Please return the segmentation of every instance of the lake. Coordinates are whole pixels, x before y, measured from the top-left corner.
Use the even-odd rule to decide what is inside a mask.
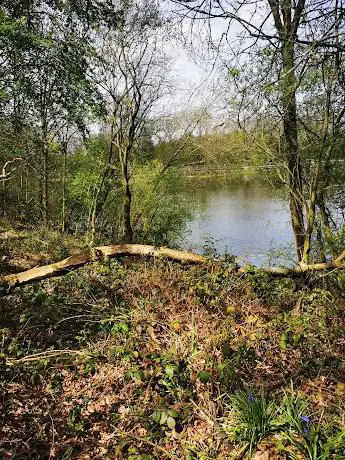
[[[204,244],[211,244],[220,256],[229,253],[237,256],[240,263],[246,260],[258,266],[273,265],[294,265],[294,245],[288,203],[277,190],[270,186],[253,180],[242,181],[236,184],[218,178],[189,178],[187,184],[187,188],[194,210],[192,219],[189,223],[184,238],[184,248],[198,252],[203,252]]]

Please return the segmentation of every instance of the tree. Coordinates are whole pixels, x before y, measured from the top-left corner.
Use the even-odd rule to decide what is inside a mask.
[[[196,1],[172,0],[176,4],[183,7],[178,12],[193,20],[227,20],[225,31],[216,45],[220,53],[225,46],[228,53],[234,48],[234,39],[229,40],[233,28],[240,26],[241,30],[238,34],[239,46],[234,56],[240,70],[235,69],[233,76],[238,77],[248,57],[260,60],[264,57],[266,72],[260,76],[260,86],[255,88],[256,92],[261,87],[263,95],[266,85],[271,85],[279,96],[275,110],[281,117],[282,134],[279,149],[287,171],[287,185],[289,190],[291,219],[295,238],[297,263],[309,263],[310,242],[315,220],[309,213],[314,207],[314,197],[305,198],[305,189],[314,190],[320,186],[319,173],[307,179],[302,161],[299,134],[301,117],[300,90],[310,67],[315,65],[314,54],[339,56],[345,49],[345,39],[341,31],[344,24],[344,6],[341,0],[334,3],[323,0],[317,2],[302,0],[262,0],[237,2],[224,0],[210,1]],[[256,77],[256,69],[252,64],[251,73]],[[261,112],[265,106],[261,105]]]
[[[29,127],[27,132],[35,143],[37,152],[27,158],[28,162],[38,174],[40,187],[39,200],[43,223],[47,225],[49,217],[50,175],[50,149],[60,130],[66,123],[73,124],[81,130],[85,129],[86,118],[91,107],[101,107],[101,101],[94,86],[87,76],[93,49],[93,40],[96,28],[101,26],[116,27],[118,10],[111,6],[95,0],[75,2],[63,1],[27,0],[23,1],[2,1],[0,12],[0,34],[1,52],[0,75],[3,76],[0,94],[0,113],[5,118],[11,120],[17,132]]]
[[[142,142],[145,138],[147,122],[156,102],[162,97],[166,81],[167,65],[166,57],[161,48],[160,38],[161,22],[155,2],[147,1],[142,4],[129,7],[124,14],[122,23],[115,32],[105,34],[100,51],[100,58],[95,69],[95,79],[108,102],[108,109],[110,121],[110,140],[108,162],[103,174],[103,178],[113,170],[115,175],[117,161],[120,167],[123,192],[123,237],[125,241],[132,242],[134,235],[132,220],[132,199],[131,176],[135,160],[139,159],[142,152]],[[102,178],[101,187],[106,182]]]
[[[16,170],[17,168],[13,165],[23,160],[19,157],[16,158],[14,158],[11,160],[6,161],[2,168],[2,172],[0,175],[0,182],[4,182],[5,181],[10,180],[13,174]]]

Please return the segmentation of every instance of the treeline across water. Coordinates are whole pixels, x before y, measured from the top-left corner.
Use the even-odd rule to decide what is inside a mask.
[[[101,132],[82,137],[79,131],[73,132],[68,142],[62,143],[57,139],[52,139],[48,146],[48,161],[46,170],[42,170],[41,154],[35,142],[35,131],[28,128],[19,132],[15,138],[8,120],[3,119],[3,142],[1,150],[1,162],[15,161],[8,165],[9,170],[13,169],[8,180],[4,181],[0,191],[1,197],[2,217],[10,221],[32,226],[47,226],[61,231],[86,236],[90,241],[95,238],[119,241],[125,239],[123,221],[123,206],[126,196],[120,157],[114,156],[109,165],[109,153],[113,147],[112,133],[105,125]],[[156,125],[152,123],[151,131],[137,139],[130,165],[130,178],[131,204],[130,217],[135,241],[152,242],[158,244],[174,244],[190,218],[193,210],[193,200],[188,196],[190,185],[186,179],[191,175],[199,175],[200,170],[208,176],[217,175],[221,170],[225,180],[236,183],[241,182],[243,175],[266,181],[275,181],[276,173],[265,171],[267,164],[273,166],[272,160],[267,157],[254,140],[259,137],[258,130],[247,133],[236,131],[225,133],[216,132],[200,135],[191,132],[171,140],[156,140],[154,130]]]

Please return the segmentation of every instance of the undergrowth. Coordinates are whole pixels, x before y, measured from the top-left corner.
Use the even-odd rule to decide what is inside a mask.
[[[204,267],[188,267],[164,261],[124,258],[120,260],[93,264],[61,277],[20,288],[0,298],[0,355],[1,391],[0,454],[3,458],[158,459],[229,459],[252,458],[293,459],[344,459],[345,346],[343,328],[345,316],[343,272],[334,272],[321,277],[286,279],[269,277],[262,273],[235,275],[230,262]]]

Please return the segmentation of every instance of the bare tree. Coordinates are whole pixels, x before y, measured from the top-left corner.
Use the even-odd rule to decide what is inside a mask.
[[[125,241],[132,242],[134,237],[132,221],[132,198],[131,177],[135,156],[140,156],[141,138],[144,133],[145,125],[156,103],[163,95],[166,87],[167,59],[161,48],[160,23],[158,12],[153,2],[146,2],[146,5],[129,9],[122,25],[116,32],[105,35],[101,49],[101,57],[96,70],[96,78],[101,89],[105,94],[108,101],[108,106],[110,122],[110,136],[111,140],[109,149],[108,164],[104,173],[105,175],[119,164],[123,189],[123,236]]]

